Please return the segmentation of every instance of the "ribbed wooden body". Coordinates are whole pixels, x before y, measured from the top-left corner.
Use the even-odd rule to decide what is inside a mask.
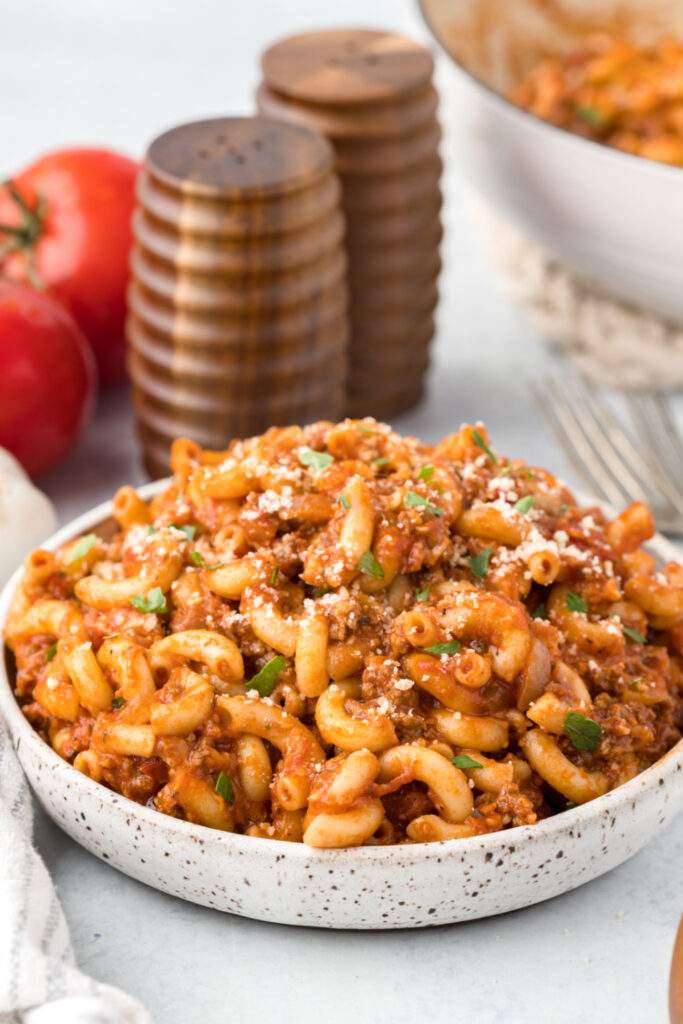
[[[327,141],[307,129],[264,118],[233,118],[186,124],[161,136],[151,144],[139,183],[128,319],[129,361],[140,442],[148,471],[155,477],[167,473],[170,441],[185,434],[206,447],[221,448],[232,437],[258,433],[273,425],[340,417],[343,409],[349,327],[343,216],[340,207],[340,187],[333,169],[333,153]]]
[[[440,261],[441,219],[438,96],[432,84],[433,65],[430,53],[412,40],[386,33],[361,30],[333,30],[296,36],[277,42],[262,57],[263,80],[256,94],[260,113],[318,130],[334,145],[346,224],[346,247],[349,269],[351,335],[347,411],[351,416],[373,415],[387,419],[415,405],[422,397],[434,322]]]

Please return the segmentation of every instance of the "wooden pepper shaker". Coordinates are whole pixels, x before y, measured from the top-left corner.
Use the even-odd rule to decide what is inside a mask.
[[[158,137],[149,148],[139,184],[128,320],[129,360],[138,433],[146,466],[152,477],[168,472],[170,442],[184,434],[206,447],[222,448],[230,438],[263,432],[268,426],[339,417],[343,409],[348,339],[346,259],[342,243],[344,227],[332,149],[325,139],[304,127],[257,117],[220,119],[184,124]]]
[[[262,56],[263,80],[256,95],[259,112],[313,128],[327,136],[335,148],[337,172],[342,183],[351,301],[351,340],[347,410],[350,415],[389,418],[415,405],[422,396],[434,325],[441,234],[440,131],[436,115],[438,97],[432,83],[433,61],[428,51],[410,39],[384,32],[364,30],[332,30],[294,36],[273,44]]]

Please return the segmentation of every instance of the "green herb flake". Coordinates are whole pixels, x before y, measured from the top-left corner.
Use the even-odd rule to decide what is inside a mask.
[[[194,550],[190,552],[189,559],[192,564],[197,567],[202,568],[208,568],[208,564],[198,550]]]
[[[486,453],[489,458],[494,464],[498,464],[498,457],[493,451],[484,439],[480,432],[476,428],[472,432],[472,438],[475,444]]]
[[[164,594],[159,587],[154,587],[145,594],[139,594],[131,600],[131,604],[137,609],[145,614],[149,613],[164,614],[168,611],[168,605]]]
[[[358,563],[358,569],[365,575],[371,576],[378,579],[384,578],[384,572],[380,564],[379,564],[371,551],[366,551],[361,557]]]
[[[80,538],[75,544],[71,550],[69,557],[69,564],[73,564],[86,556],[97,542],[98,539],[96,535],[91,533]]]
[[[351,505],[350,501],[346,495],[342,494],[339,498],[340,503],[346,510],[350,509]]]
[[[528,513],[534,505],[535,500],[534,496],[528,495],[518,500],[514,507],[516,511],[522,514]]]
[[[602,729],[600,724],[578,712],[571,711],[566,714],[564,725],[564,733],[570,740],[577,751],[593,751],[598,747],[602,739]]]
[[[378,467],[382,467],[391,463],[391,459],[384,457],[379,457],[372,460],[372,465]]]
[[[632,640],[636,643],[641,644],[646,644],[647,641],[646,637],[636,630],[626,626],[622,626],[622,630],[625,636]]]
[[[430,593],[431,586],[428,586],[423,589],[416,592],[415,597],[417,601],[424,601],[428,600]]]
[[[456,640],[452,640],[447,642],[438,643],[423,649],[428,653],[439,656],[444,655],[450,656],[459,652],[461,648],[460,642]]]
[[[468,565],[475,576],[480,579],[484,579],[488,572],[490,559],[493,552],[493,547],[488,547],[468,559]]]
[[[273,586],[277,585],[280,573],[279,567],[276,565],[273,569],[270,575],[269,580],[270,584]]]
[[[173,524],[173,528],[180,532],[184,533],[188,541],[194,540],[196,535],[196,526],[190,525],[181,525]]]
[[[481,763],[472,758],[468,755],[455,755],[451,760],[452,764],[456,767],[462,770],[480,769],[484,767]]]
[[[605,116],[601,111],[589,106],[578,106],[575,111],[576,115],[582,120],[594,127],[599,128],[604,126],[607,120]]]
[[[225,772],[220,771],[216,780],[215,787],[215,792],[224,800],[229,804],[233,804],[235,799],[233,784],[231,778]]]
[[[316,599],[320,598],[331,592],[332,588],[330,587],[324,586],[322,587],[317,587],[313,589],[313,597]]]
[[[431,514],[437,516],[442,516],[445,514],[444,510],[432,504],[423,496],[413,491],[408,491],[404,499],[406,507],[413,508],[422,507]]]
[[[53,642],[47,649],[46,654],[46,662],[51,662],[54,658],[57,652],[57,642]]]
[[[569,509],[569,505],[566,503],[561,503],[560,508],[559,506],[559,511],[562,515],[566,514]]]
[[[536,609],[533,613],[532,616],[533,619],[547,619],[547,610],[545,602],[542,602]]]
[[[121,696],[115,696],[111,701],[111,705],[112,709],[118,709],[122,707],[125,703],[125,699]]]
[[[332,464],[334,460],[333,456],[325,452],[321,452],[305,447],[299,450],[298,457],[301,464],[310,468],[317,475]]]
[[[573,613],[584,613],[588,611],[588,604],[581,596],[573,592],[569,591],[566,595],[565,601],[567,610]]]
[[[274,690],[280,675],[286,664],[286,659],[281,655],[276,655],[267,662],[246,684],[246,691],[255,690],[258,692],[260,697],[268,697]]]
[[[427,465],[422,467],[419,471],[417,475],[417,480],[423,480],[426,482],[430,481],[435,471],[435,467],[432,465]]]
[[[156,527],[152,525],[149,525],[147,531],[148,536],[154,535],[157,531]]]

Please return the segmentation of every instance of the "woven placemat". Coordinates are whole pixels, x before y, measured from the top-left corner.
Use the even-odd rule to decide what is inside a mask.
[[[628,390],[643,388],[671,391],[683,389],[683,328],[590,288],[580,281],[560,262],[496,213],[480,197],[471,199],[471,212],[490,258],[497,269],[510,296],[521,305],[544,340],[567,355],[578,370],[597,382]]]

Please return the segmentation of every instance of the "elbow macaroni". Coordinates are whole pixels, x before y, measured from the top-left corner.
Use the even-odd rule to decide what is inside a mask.
[[[173,485],[147,504],[130,486],[119,489],[114,501],[115,537],[74,539],[55,553],[39,550],[30,554],[6,624],[5,640],[15,656],[17,696],[27,717],[57,753],[90,779],[168,814],[212,828],[328,848],[368,844],[459,840],[516,825],[530,825],[564,807],[596,798],[650,765],[676,741],[683,707],[683,568],[673,563],[659,568],[641,546],[654,529],[648,508],[638,502],[609,523],[598,509],[581,509],[550,473],[496,455],[483,425],[467,426],[432,448],[372,420],[272,430],[213,453],[183,439],[173,445]]]

